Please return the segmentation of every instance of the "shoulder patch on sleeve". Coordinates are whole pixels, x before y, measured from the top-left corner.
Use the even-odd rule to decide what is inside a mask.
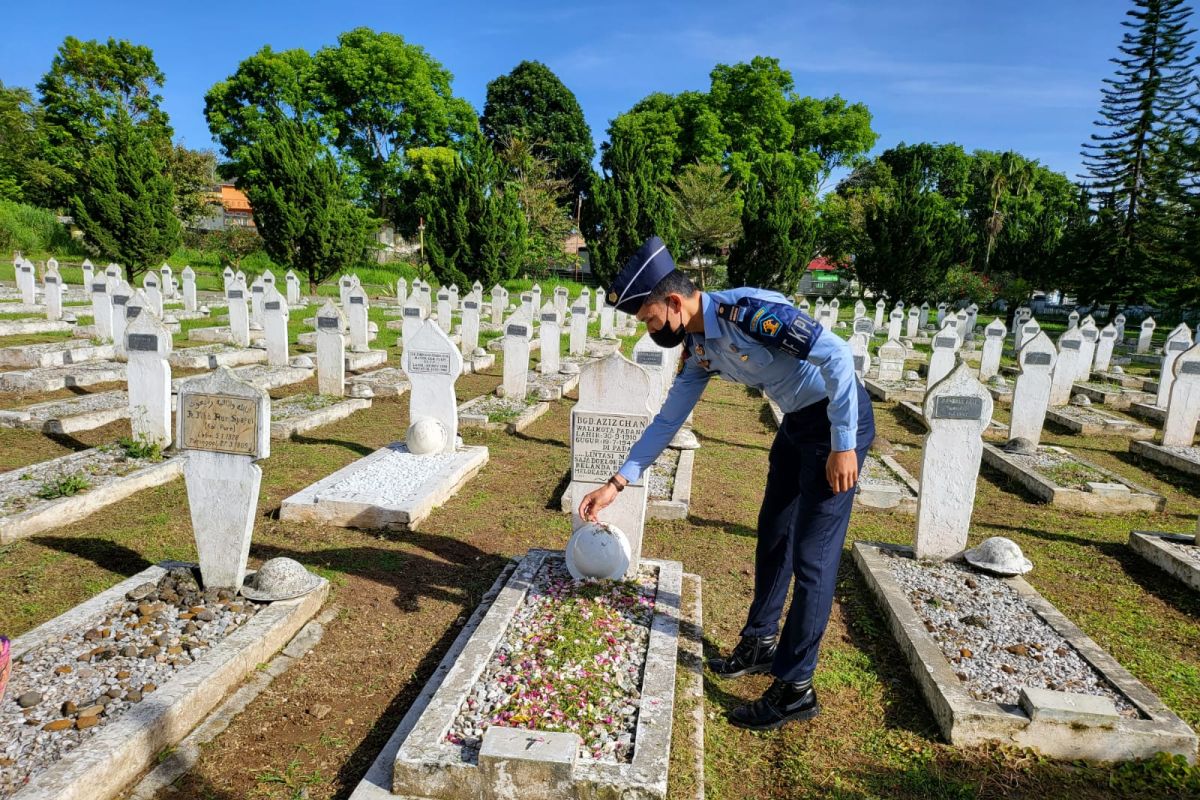
[[[728,320],[753,338],[769,346],[776,347],[799,359],[805,359],[823,330],[819,324],[809,316],[789,305],[749,297],[739,298],[736,304],[721,303],[718,307],[718,317]]]

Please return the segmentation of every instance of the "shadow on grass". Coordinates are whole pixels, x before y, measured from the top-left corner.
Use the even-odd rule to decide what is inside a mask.
[[[141,553],[107,539],[97,538],[90,536],[70,537],[46,535],[30,536],[28,541],[50,549],[76,556],[90,561],[103,569],[127,577],[132,576],[154,564],[143,557]]]
[[[560,479],[545,507],[548,511],[560,511],[563,498],[571,483],[571,475],[569,469]]]
[[[701,443],[711,443],[728,446],[733,448],[758,450],[764,452],[769,452],[770,448],[768,446],[736,442],[712,436],[697,432],[697,436]]]
[[[723,520],[704,518],[691,514],[687,517],[689,523],[697,527],[714,529],[731,534],[753,538],[757,538],[757,529],[747,525]]]
[[[532,436],[524,432],[517,432],[510,435],[518,440],[560,448],[568,448],[569,446],[566,442],[556,439]]]
[[[299,444],[326,445],[331,445],[344,448],[361,456],[366,456],[375,452],[375,448],[358,443],[338,439],[316,438],[300,435],[294,435],[290,441]]]
[[[905,430],[923,439],[927,432],[924,426],[919,423],[900,409],[898,405],[893,405],[889,410],[890,414],[898,425]]]

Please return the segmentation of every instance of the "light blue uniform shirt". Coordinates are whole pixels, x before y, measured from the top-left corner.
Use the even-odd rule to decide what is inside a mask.
[[[855,450],[858,424],[858,393],[850,345],[830,331],[823,331],[811,348],[808,358],[803,360],[756,340],[736,324],[717,316],[717,304],[734,304],[743,296],[789,305],[788,299],[776,292],[753,288],[739,288],[701,294],[704,333],[688,333],[685,342],[690,354],[681,373],[676,376],[661,409],[633,447],[618,474],[632,482],[637,480],[669,443],[693,409],[712,375],[759,389],[786,413],[797,411],[827,398],[832,451]]]

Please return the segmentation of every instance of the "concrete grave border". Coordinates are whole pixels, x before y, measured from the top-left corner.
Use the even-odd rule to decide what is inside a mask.
[[[495,353],[485,352],[485,355],[479,355],[463,354],[463,374],[471,374],[478,373],[491,368],[495,365],[497,357]]]
[[[867,377],[863,382],[868,393],[872,399],[884,402],[901,401],[922,402],[925,394],[925,386],[923,381],[880,382],[875,378]]]
[[[185,456],[176,455],[148,465],[122,476],[113,477],[105,483],[78,494],[39,502],[31,508],[0,518],[0,546],[34,534],[74,523],[141,490],[170,482],[181,475]],[[38,463],[38,466],[61,461],[85,460],[88,454],[95,452],[97,447]],[[4,474],[12,479],[19,480],[19,468]]]
[[[203,369],[214,370],[220,367],[234,367],[255,364],[265,364],[267,360],[266,349],[261,347],[241,348],[226,344],[214,344],[174,349],[167,357],[168,363],[175,369]]]
[[[891,455],[870,451],[869,456],[878,459],[900,486],[899,499],[894,502],[892,493],[876,490],[860,481],[857,486],[854,507],[870,512],[896,510],[904,513],[915,514],[920,487],[919,481],[915,478]]]
[[[1129,448],[1131,453],[1144,459],[1186,475],[1194,477],[1200,477],[1200,461],[1193,460],[1177,454],[1171,450],[1153,441],[1131,441]]]
[[[1148,392],[1130,389],[1123,386],[1114,386],[1110,388],[1104,388],[1077,383],[1072,388],[1073,394],[1080,394],[1087,397],[1094,403],[1100,403],[1111,409],[1120,410],[1128,409],[1133,402],[1152,402],[1153,398]]]
[[[384,367],[356,375],[346,375],[346,382],[348,386],[364,386],[370,388],[374,393],[374,397],[400,397],[407,393],[411,386],[406,375],[400,367]]]
[[[523,432],[550,409],[550,403],[546,401],[536,401],[526,407],[515,419],[504,422],[491,422],[488,415],[475,407],[497,398],[493,395],[482,395],[461,403],[457,409],[460,426],[493,431],[504,431],[511,434]]]
[[[0,426],[27,429],[53,434],[68,434],[94,429],[130,417],[128,394],[125,390],[114,390],[110,392],[87,394],[75,397],[43,402],[8,410],[0,410]],[[77,413],[62,413],[71,411],[70,406],[84,400],[104,398],[109,405],[102,408],[95,408]]]
[[[462,759],[462,747],[444,741],[444,736],[467,695],[483,671],[525,597],[538,568],[549,557],[561,558],[561,553],[533,549],[521,560],[448,668],[435,672],[436,690],[427,685],[421,696],[429,698],[423,708],[418,701],[401,724],[401,730],[407,729],[396,750],[389,783],[385,778],[375,787],[412,800],[483,796],[481,768]],[[629,765],[577,761],[570,775],[572,797],[618,796],[665,799],[676,689],[676,672],[679,646],[682,567],[678,562],[643,559],[643,563],[658,567],[659,579],[643,676],[633,762]],[[370,798],[361,783],[353,798]],[[363,782],[370,782],[377,773],[374,767]],[[458,646],[457,640],[443,667]]]
[[[438,475],[432,475],[424,481],[425,495],[404,504],[388,506],[320,498],[322,492],[356,472],[395,452],[408,453],[403,443],[393,443],[355,461],[285,499],[280,506],[280,521],[314,521],[345,528],[415,530],[434,510],[452,497],[488,463],[488,448],[481,446],[465,446],[456,450],[456,459]]]
[[[1108,421],[1101,424],[1075,416],[1073,411],[1074,405],[1056,408],[1048,408],[1045,420],[1072,433],[1088,436],[1100,435],[1111,436],[1122,436],[1133,439],[1149,439],[1154,437],[1156,430],[1123,417],[1118,416],[1105,409],[1087,407],[1088,411],[1103,417]]]
[[[183,739],[243,678],[278,650],[322,607],[330,584],[322,578],[319,588],[299,598],[271,603],[193,663],[176,672],[172,678],[144,700],[101,729],[98,734],[59,760],[54,766],[35,777],[10,800],[104,800],[115,796],[156,760],[159,753]],[[88,623],[108,605],[122,600],[127,592],[143,583],[157,581],[177,562],[167,562],[147,568],[16,639],[12,646],[14,662],[26,651]]]
[[[270,426],[271,439],[287,440],[296,435],[346,418],[358,411],[372,407],[372,400],[363,398],[344,398],[337,402],[319,409],[299,413],[292,416],[279,419],[272,419]],[[282,400],[273,402],[285,402]]]
[[[1200,546],[1193,535],[1178,534],[1152,531],[1132,531],[1129,538],[1129,546],[1144,559],[1196,591],[1200,591],[1200,563],[1189,562],[1179,557],[1167,543],[1173,543],[1195,547],[1200,558]]]
[[[94,361],[114,360],[117,347],[113,344],[93,344],[72,339],[59,342],[51,342],[38,345],[13,346],[0,348],[0,367],[26,369],[63,366]]]
[[[124,363],[113,361],[92,361],[79,364],[71,364],[49,367],[40,367],[23,370],[0,372],[0,391],[18,393],[39,393],[50,392],[73,387],[84,387],[105,383],[124,382],[126,378],[126,367]]]
[[[1030,716],[1020,707],[976,700],[968,695],[936,642],[931,637],[887,565],[885,551],[911,555],[911,548],[858,541],[853,546],[854,563],[868,584],[945,740],[956,746],[969,746],[992,741],[1035,749],[1052,758],[1115,761],[1152,757],[1158,751],[1184,755],[1191,764],[1196,761],[1197,735],[1155,695],[1020,577],[1005,579],[1039,617],[1065,639],[1112,686],[1120,692],[1147,718],[1141,719],[1116,718],[1111,727],[1090,726],[1082,715]]]
[[[1124,493],[1109,495],[1060,486],[1041,474],[1025,467],[993,444],[984,441],[982,457],[983,464],[1018,485],[1038,499],[1048,504],[1070,510],[1099,514],[1114,514],[1138,511],[1162,511],[1167,503],[1165,497],[1108,469],[1055,445],[1040,445],[1038,449],[1052,449],[1068,455],[1072,460],[1109,477],[1108,483],[1120,484],[1129,489],[1128,495]]]
[[[346,372],[360,372],[374,369],[386,365],[388,358],[387,350],[352,351],[347,348],[344,358],[344,367]]]
[[[59,333],[71,331],[73,323],[62,321],[54,321],[42,319],[30,319],[28,320],[0,320],[0,337],[38,334],[47,333]]]

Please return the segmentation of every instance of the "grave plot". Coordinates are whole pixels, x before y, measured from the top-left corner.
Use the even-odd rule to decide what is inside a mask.
[[[369,388],[375,397],[401,397],[409,390],[409,382],[402,369],[395,367],[385,367],[380,369],[346,377],[346,381],[352,388],[358,386]]]
[[[1153,400],[1153,394],[1149,391],[1130,389],[1115,381],[1097,380],[1093,380],[1083,383],[1076,383],[1073,387],[1072,392],[1088,398],[1091,402],[1102,404],[1109,408],[1120,410],[1128,409],[1132,403],[1145,403]]]
[[[235,377],[263,390],[269,390],[306,381],[315,374],[315,367],[311,366],[302,367],[290,366],[274,366],[263,364],[257,364],[235,368],[231,370]]]
[[[264,364],[268,356],[264,347],[244,348],[236,347],[226,344],[212,344],[174,349],[168,356],[168,363],[175,369],[215,369],[219,367],[235,367],[253,364]]]
[[[679,602],[682,569],[678,563],[644,560],[634,581],[571,583],[559,554],[534,549],[522,560],[484,614],[477,610],[478,627],[464,632],[353,797],[358,800],[392,797],[443,799],[486,796],[623,797],[665,798],[675,691],[676,662],[680,645]],[[596,638],[600,667],[591,669],[571,650],[529,645],[526,633],[569,623],[581,609],[591,611],[589,623],[611,620],[616,637]],[[543,719],[529,694],[557,680],[556,698],[588,689],[599,701],[582,709],[570,702]]]
[[[465,402],[458,407],[459,424],[463,426],[481,428],[487,430],[503,430],[509,433],[517,433],[522,432],[548,411],[550,406],[549,402],[536,400],[531,397],[518,398],[506,396],[484,395]]]
[[[1143,558],[1195,590],[1200,591],[1200,533],[1196,536],[1150,531],[1134,531],[1130,533],[1129,546]]]
[[[1126,513],[1134,511],[1161,511],[1166,506],[1164,497],[1111,471],[1082,458],[1061,447],[1040,444],[1033,453],[1010,452],[985,442],[983,450],[983,463],[1020,486],[1041,501],[1068,509],[1093,513]]]
[[[112,360],[116,354],[116,347],[111,344],[93,344],[89,342],[69,341],[63,341],[34,345],[0,348],[0,367],[9,368],[40,368],[60,366],[100,360]]]
[[[1012,405],[1014,396],[1014,387],[1007,378],[1001,375],[997,374],[988,379],[986,383],[987,390],[991,395],[995,403],[1006,405]]]
[[[1147,380],[1144,376],[1128,373],[1117,366],[1107,371],[1094,371],[1090,373],[1091,382],[1102,384],[1116,384],[1123,388],[1136,392],[1149,392],[1145,387]]]
[[[578,387],[580,378],[578,364],[572,364],[576,369],[572,372],[558,372],[547,374],[532,369],[528,374],[528,395],[540,401],[554,401],[559,400]]]
[[[346,418],[357,411],[368,408],[373,404],[370,398],[347,398],[309,393],[286,397],[272,402],[271,413],[271,437],[275,439],[288,439],[297,434]]]
[[[63,333],[71,331],[74,326],[72,322],[41,319],[29,319],[27,320],[0,320],[0,337],[52,333]]]
[[[867,510],[898,510],[912,514],[916,508],[916,501],[919,490],[919,483],[903,466],[890,455],[870,451],[867,455],[856,488],[855,506]]]
[[[182,472],[183,457],[140,456],[137,449],[111,444],[75,453],[0,474],[0,545],[46,530],[75,522],[142,489],[163,484],[178,477]]]
[[[1190,445],[1165,445],[1150,441],[1132,441],[1130,445],[1130,452],[1144,459],[1186,475],[1200,476],[1200,446]]]
[[[1018,576],[1037,566],[1026,560],[1015,543],[996,536],[966,552],[986,429],[993,400],[964,363],[931,389],[925,403],[929,429],[922,446],[922,475],[939,477],[920,483],[913,548],[859,541],[852,546],[855,563],[879,605],[943,736],[952,744],[967,746],[990,742],[1033,748],[1052,758],[1110,761],[1148,757],[1157,752],[1180,753],[1190,761],[1196,757],[1197,737],[1183,721]]]
[[[1146,441],[1132,442],[1129,450],[1140,457],[1167,467],[1181,473],[1194,476],[1200,475],[1200,448],[1195,443],[1196,433],[1200,423],[1200,344],[1195,344],[1178,356],[1172,370],[1168,396],[1164,416],[1161,443]],[[1185,326],[1184,331],[1190,339],[1190,333]]]
[[[55,434],[68,434],[95,429],[130,416],[128,392],[121,390],[113,390],[35,404],[12,410],[0,410],[0,426],[22,428]]]
[[[923,399],[925,392],[925,381],[919,377],[914,379],[882,380],[877,377],[868,376],[863,381],[865,388],[872,399],[883,402],[899,402],[906,401],[919,403]],[[918,374],[912,371],[913,376]]]
[[[208,343],[223,344],[237,346],[232,330],[227,324],[223,326],[215,326],[192,328],[187,332],[187,340]],[[260,330],[250,330],[249,335],[250,344],[262,344],[265,338],[264,332]]]
[[[955,563],[931,564],[915,560],[909,548],[858,542],[853,547],[854,560],[880,606],[946,741],[964,747],[993,741],[1035,749],[1052,758],[1114,761],[1149,757],[1160,751],[1195,759],[1197,735],[1142,684],[1019,577],[1000,579]]]
[[[103,383],[118,382],[126,380],[126,369],[124,364],[114,361],[96,361],[79,364],[71,364],[53,367],[40,367],[26,370],[12,371],[0,373],[0,392],[17,392],[26,393],[49,392],[71,387],[85,387]]]
[[[5,703],[0,714],[0,740],[9,743],[7,760],[0,767],[0,793],[15,800],[101,800],[115,796],[163,752],[180,740],[259,664],[285,644],[321,606],[329,589],[327,583],[296,599],[261,604],[238,598],[233,590],[201,590],[189,565],[168,563],[148,568],[12,642],[15,665],[8,693],[35,702],[23,709],[19,703]]]
[[[1155,434],[1155,429],[1142,425],[1131,419],[1109,411],[1087,405],[1076,405],[1073,401],[1071,405],[1047,409],[1046,420],[1070,432],[1089,436],[1094,435],[1119,435],[1134,439],[1151,439]]]

